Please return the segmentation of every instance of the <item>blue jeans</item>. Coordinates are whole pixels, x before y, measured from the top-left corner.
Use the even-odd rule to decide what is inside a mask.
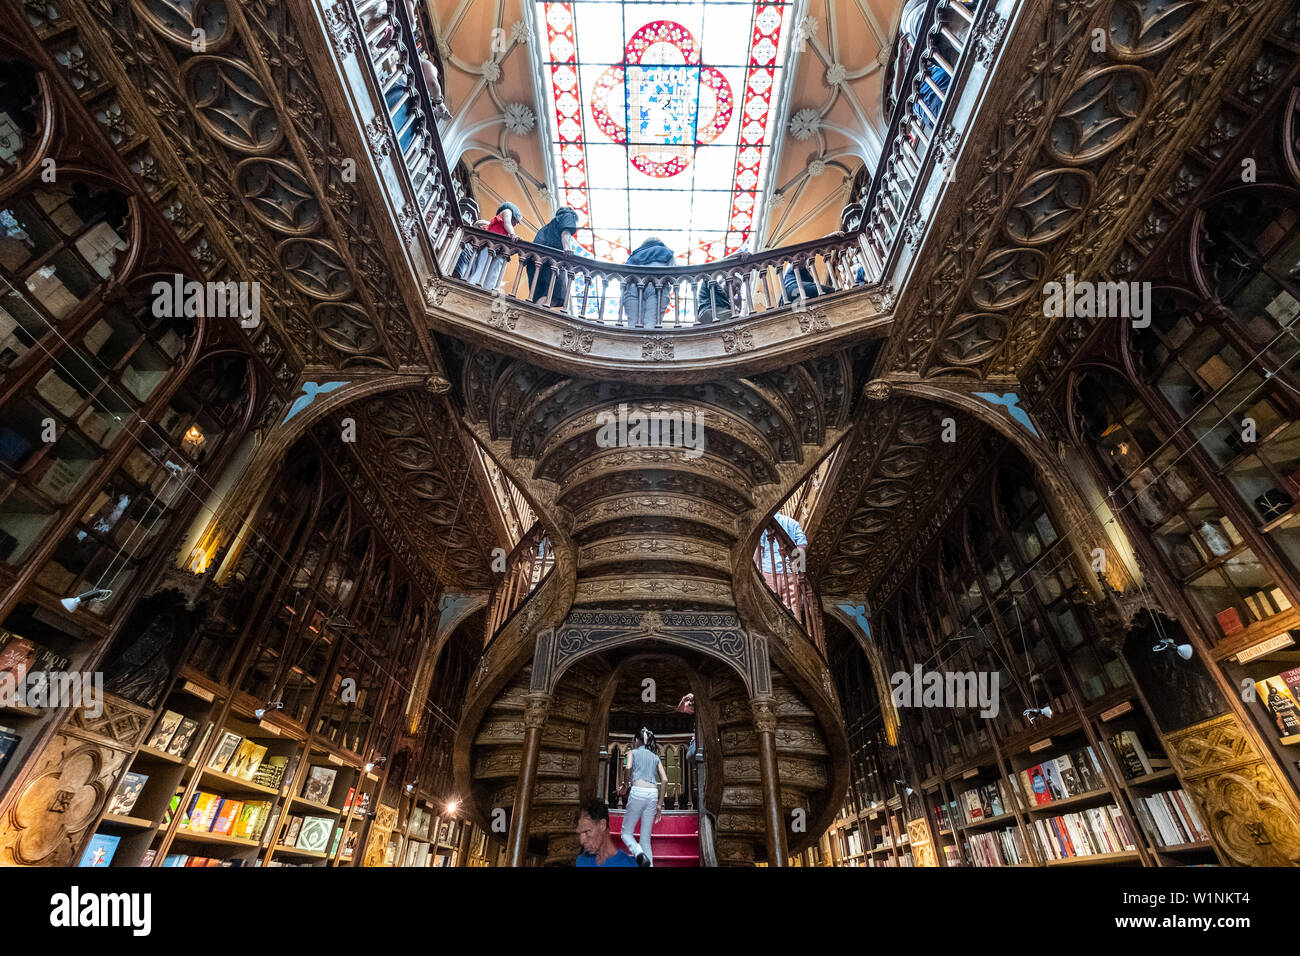
[[[633,857],[642,852],[653,862],[650,841],[654,820],[659,807],[658,788],[634,787],[630,788],[621,828],[621,838]],[[632,838],[639,819],[641,844]]]

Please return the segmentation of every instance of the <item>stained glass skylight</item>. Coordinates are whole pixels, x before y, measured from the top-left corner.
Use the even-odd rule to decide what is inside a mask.
[[[792,5],[784,0],[720,0],[672,2],[641,0],[535,0],[540,56],[547,99],[546,121],[557,205],[569,205],[579,213],[578,243],[598,258],[620,262],[648,236],[660,236],[683,263],[713,262],[749,244],[771,164],[777,94],[781,87]]]

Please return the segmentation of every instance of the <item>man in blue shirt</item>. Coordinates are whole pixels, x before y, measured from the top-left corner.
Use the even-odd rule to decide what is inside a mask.
[[[576,867],[627,867],[638,868],[638,863],[617,844],[610,831],[608,806],[602,801],[593,799],[583,810],[578,823],[577,832],[584,851],[576,860]]]

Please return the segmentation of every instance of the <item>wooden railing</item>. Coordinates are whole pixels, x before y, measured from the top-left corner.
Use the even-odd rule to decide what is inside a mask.
[[[823,618],[819,599],[809,576],[804,569],[806,564],[806,549],[797,545],[776,521],[772,519],[767,526],[754,555],[755,565],[768,588],[796,620],[824,659],[826,655]]]
[[[462,254],[456,276],[505,297],[596,324],[632,328],[685,328],[758,316],[779,309],[805,309],[810,299],[867,285],[863,250],[856,236],[839,235],[754,255],[742,254],[701,266],[661,267],[620,265],[566,254],[531,242],[465,227]]]
[[[485,646],[497,635],[518,608],[539,586],[556,564],[554,551],[542,525],[538,522],[520,541],[506,558],[506,568],[501,581],[495,586],[489,605],[485,639]]]
[[[403,0],[351,0],[374,76],[388,107],[390,123],[441,272],[512,299],[606,326],[684,328],[757,316],[780,309],[804,310],[810,298],[880,283],[897,253],[897,240],[918,199],[918,185],[928,177],[930,155],[969,67],[973,28],[997,0],[930,0],[906,72],[910,79],[892,115],[879,162],[867,190],[843,212],[844,231],[820,240],[752,255],[739,254],[708,264],[664,268],[615,265],[479,230],[464,221],[434,118],[433,105],[424,81],[415,36]]]
[[[951,111],[949,103],[961,89],[960,79],[968,67],[970,42],[976,24],[994,4],[993,0],[929,0],[907,73],[911,78],[894,109],[876,171],[857,209],[849,206],[842,220],[846,229],[857,230],[864,236],[869,278],[874,281],[882,276],[912,205],[937,135]]]

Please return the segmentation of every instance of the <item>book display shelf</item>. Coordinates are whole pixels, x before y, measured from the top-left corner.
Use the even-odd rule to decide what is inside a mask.
[[[911,676],[920,670],[998,676],[995,708],[936,699],[928,703],[906,696],[879,707],[881,681],[850,653],[835,663],[843,698],[871,719],[849,729],[854,785],[835,829],[838,853],[846,865],[902,865],[1052,867],[1101,864],[1158,867],[1219,865],[1222,861],[1195,804],[1187,797],[1162,744],[1154,709],[1123,659],[1098,636],[1096,621],[1080,612],[1079,583],[1069,562],[1036,563],[1060,536],[1045,503],[1006,453],[978,475],[935,545],[901,581],[872,622],[884,656],[882,673]],[[1288,705],[1288,655],[1300,655],[1286,648],[1253,662],[1241,675],[1242,686],[1256,687],[1261,719],[1277,716],[1275,736],[1294,733],[1300,745],[1300,709]],[[934,855],[911,852],[919,836],[933,840]],[[926,823],[909,841],[908,830],[920,815]],[[911,810],[917,794],[925,805],[922,814]]]
[[[223,708],[218,689],[187,678],[169,696],[151,731],[131,758],[87,846],[112,848],[94,866],[351,866],[372,795],[382,778],[359,767],[359,757],[308,740],[273,714],[261,719],[235,705],[218,721]]]

